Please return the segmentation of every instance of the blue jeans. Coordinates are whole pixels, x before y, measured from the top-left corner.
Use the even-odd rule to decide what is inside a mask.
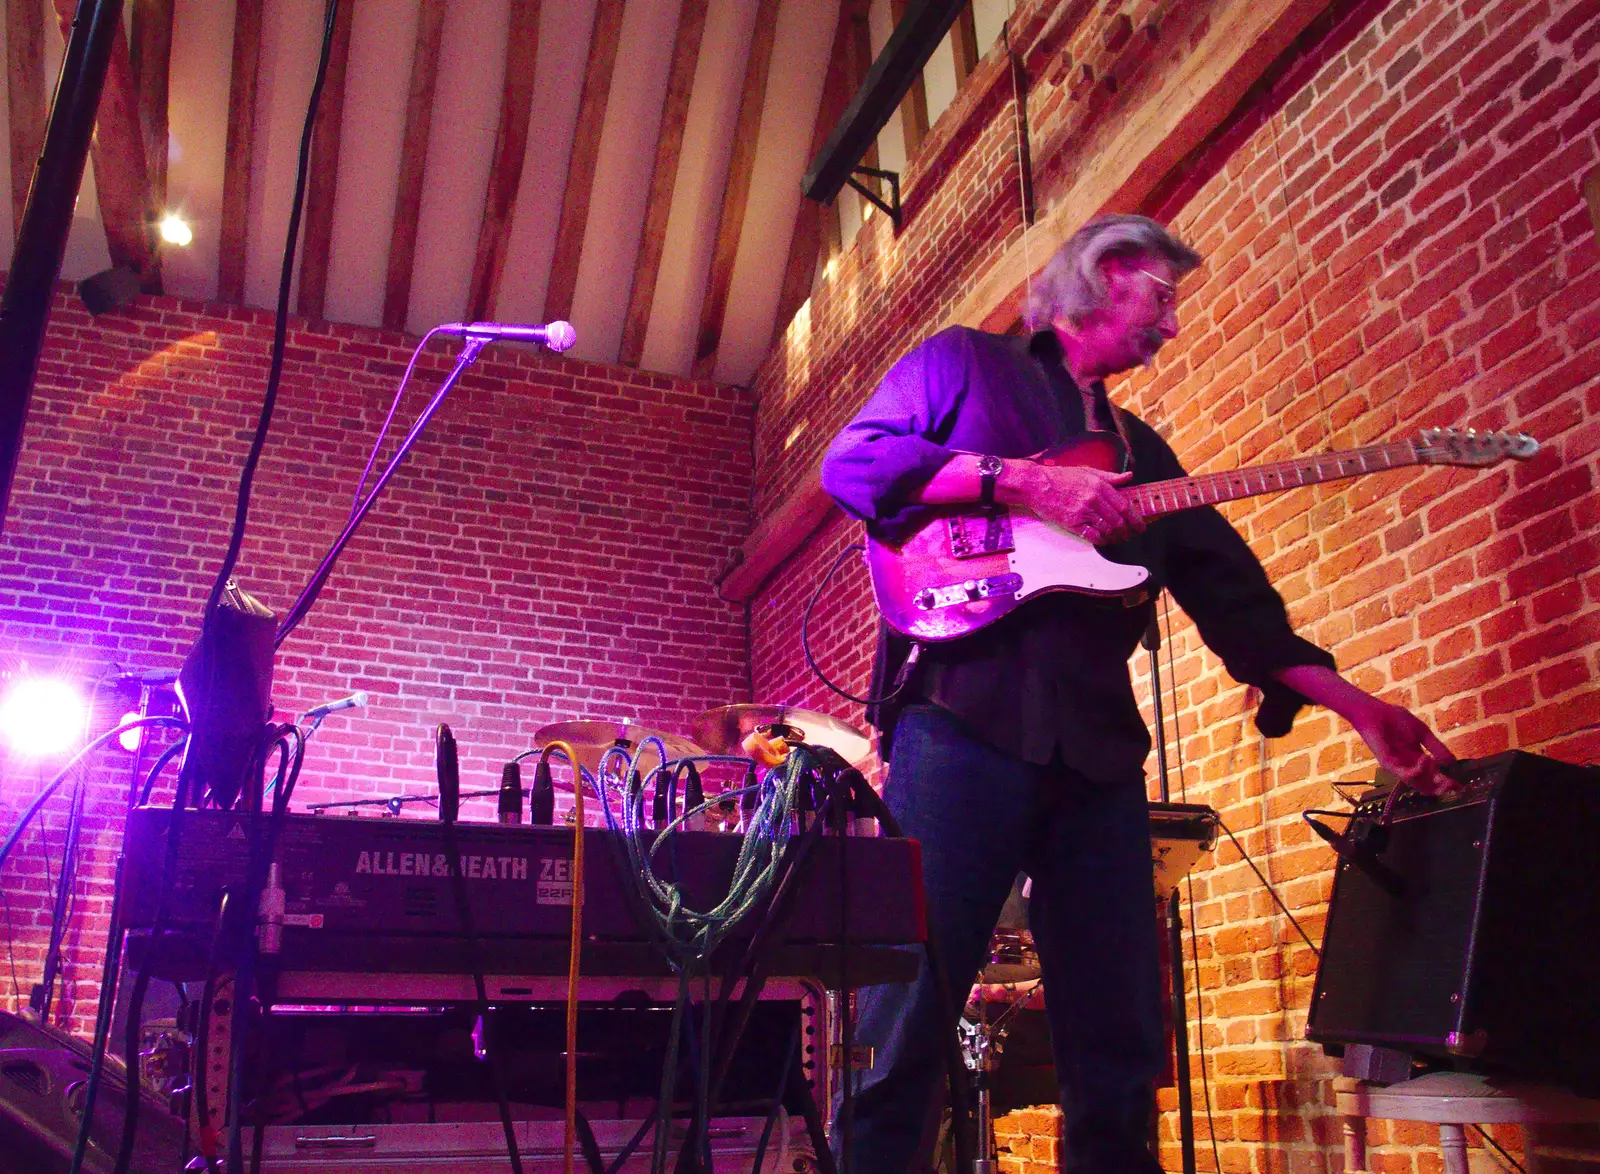
[[[929,928],[948,973],[955,1007],[943,1007],[925,955],[916,981],[862,989],[856,1039],[874,1049],[874,1067],[858,1076],[851,1157],[853,1174],[905,1174],[928,1169],[933,1119],[961,1004],[984,963],[995,922],[1019,870],[1033,877],[1029,921],[1044,976],[1048,1017],[1065,1121],[1062,1169],[1075,1174],[1157,1174],[1160,1168],[1148,1148],[1154,1084],[1165,1054],[1147,800],[1139,778],[1114,786],[1097,785],[1059,766],[1042,767],[1014,759],[975,737],[949,712],[927,705],[908,707],[898,721],[886,800],[906,836],[921,840]],[[837,1124],[834,1156],[844,1164]]]

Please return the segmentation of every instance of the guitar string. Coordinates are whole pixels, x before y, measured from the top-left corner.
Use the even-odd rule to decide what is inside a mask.
[[[1358,475],[1363,472],[1382,471],[1414,463],[1417,456],[1436,453],[1434,448],[1418,450],[1408,442],[1391,442],[1335,453],[1315,454],[1309,457],[1156,482],[1132,488],[1128,493],[1141,499],[1141,505],[1166,495],[1182,498],[1184,504],[1174,508],[1186,508],[1205,501],[1208,490],[1217,501],[1223,499],[1218,491],[1226,488],[1230,482],[1252,486],[1243,497]],[[1316,481],[1299,480],[1294,484],[1285,484],[1285,475],[1297,469],[1308,469],[1320,475]],[[1352,471],[1345,468],[1352,461],[1361,466]],[[1278,485],[1268,484],[1270,477],[1277,477]]]

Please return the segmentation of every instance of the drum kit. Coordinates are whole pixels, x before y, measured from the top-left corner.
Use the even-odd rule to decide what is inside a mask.
[[[626,761],[642,772],[685,759],[712,760],[701,764],[708,799],[714,799],[720,790],[743,786],[745,769],[717,772],[716,757],[774,765],[788,748],[800,744],[831,749],[853,766],[864,762],[872,751],[868,735],[846,722],[823,713],[788,706],[753,703],[725,705],[706,711],[693,721],[691,737],[636,724],[628,720],[580,719],[557,722],[539,728],[534,735],[537,749],[559,742],[569,745],[587,781],[601,780],[612,793],[622,789],[617,767]],[[569,775],[558,770],[553,777],[558,788],[570,789]]]

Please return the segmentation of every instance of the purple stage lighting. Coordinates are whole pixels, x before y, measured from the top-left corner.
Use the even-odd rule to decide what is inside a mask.
[[[138,751],[144,735],[144,727],[138,727],[124,731],[118,737],[118,741],[122,748],[131,753]],[[133,710],[123,714],[119,721],[119,725],[139,719],[142,715],[138,710]]]
[[[75,686],[64,680],[44,677],[23,677],[15,682],[0,703],[0,735],[16,754],[25,757],[48,757],[73,748],[82,741],[86,715],[85,701]]]

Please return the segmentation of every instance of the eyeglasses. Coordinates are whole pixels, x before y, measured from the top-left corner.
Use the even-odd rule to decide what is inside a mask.
[[[1136,271],[1150,279],[1158,285],[1157,304],[1164,309],[1174,306],[1177,300],[1177,288],[1175,284],[1147,270],[1141,269]]]

